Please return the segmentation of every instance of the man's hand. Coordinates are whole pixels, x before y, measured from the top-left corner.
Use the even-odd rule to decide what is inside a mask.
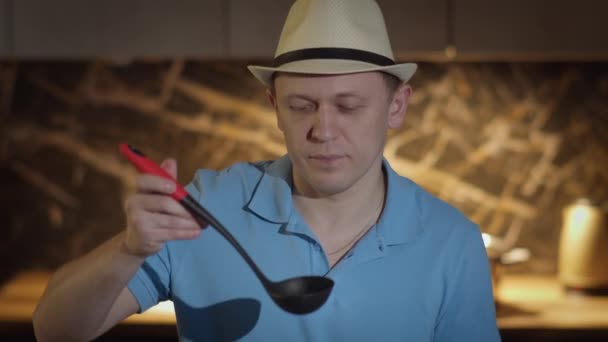
[[[175,190],[175,184],[167,179],[157,176],[144,174],[138,176],[136,183],[136,192],[128,198],[126,203],[127,227],[124,244],[127,252],[133,255],[145,257],[155,254],[162,248],[165,241],[196,239],[200,234],[201,230],[200,226],[188,211],[169,195]],[[174,159],[165,159],[160,166],[176,180],[177,166]]]

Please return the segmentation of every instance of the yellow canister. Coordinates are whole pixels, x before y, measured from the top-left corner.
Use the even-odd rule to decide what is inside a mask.
[[[563,223],[560,237],[558,271],[559,280],[565,287],[580,290],[608,289],[608,238],[607,213],[606,206],[602,207],[592,204],[589,200],[583,199],[564,208],[562,217]]]

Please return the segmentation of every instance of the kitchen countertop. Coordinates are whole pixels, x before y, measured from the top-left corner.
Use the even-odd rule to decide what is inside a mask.
[[[521,275],[507,275],[502,279],[497,291],[497,312],[498,324],[501,329],[608,329],[608,296],[592,296],[572,293],[564,290],[555,277],[547,276]]]
[[[0,291],[0,322],[4,323],[11,322],[16,322],[31,321],[34,309],[45,288],[49,278],[50,274],[46,272],[28,272],[17,275],[13,280],[3,285]],[[172,302],[164,302],[155,306],[143,314],[139,314],[133,315],[125,320],[122,324],[160,324],[175,325],[175,319]]]
[[[595,330],[608,331],[608,296],[587,296],[566,294],[554,277],[531,275],[505,275],[497,290],[497,310],[498,324],[501,331],[538,329],[551,330]],[[49,276],[48,272],[26,272],[18,275],[0,289],[0,325],[4,329],[12,323],[30,325],[33,310],[44,289]],[[172,304],[168,302],[163,302],[144,313],[131,316],[119,325],[124,326],[132,325],[143,326],[168,326],[174,331],[175,321]]]

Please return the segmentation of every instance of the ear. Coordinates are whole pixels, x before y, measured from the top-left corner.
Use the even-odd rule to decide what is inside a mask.
[[[269,102],[272,107],[274,108],[277,121],[277,126],[282,132],[283,130],[283,125],[280,118],[277,101],[276,96],[276,95],[271,89],[267,89],[266,91],[266,95]]]
[[[410,97],[413,91],[410,85],[405,83],[399,86],[393,95],[391,102],[389,106],[388,121],[388,127],[393,129],[398,128],[401,126],[404,120],[408,105]]]

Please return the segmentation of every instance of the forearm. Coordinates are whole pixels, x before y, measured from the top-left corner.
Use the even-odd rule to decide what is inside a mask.
[[[34,314],[34,329],[39,340],[86,340],[92,338],[104,322],[117,297],[144,261],[144,257],[136,257],[126,252],[123,242],[123,232],[95,249],[83,257],[65,265],[56,272],[50,280],[46,290],[39,303]]]

